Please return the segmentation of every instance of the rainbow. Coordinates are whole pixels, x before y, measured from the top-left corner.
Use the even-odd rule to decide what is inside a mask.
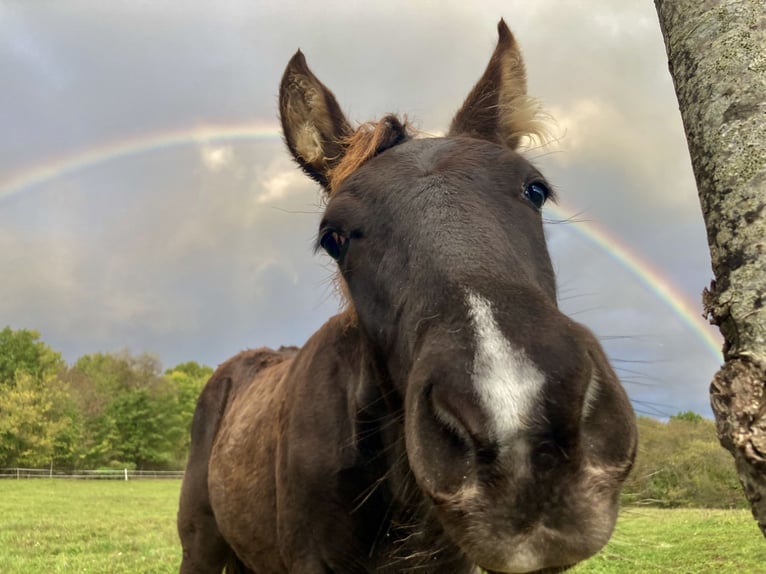
[[[128,157],[141,155],[175,147],[237,141],[279,141],[281,132],[277,126],[263,123],[238,123],[234,124],[206,124],[184,129],[147,133],[61,156],[21,171],[0,182],[0,201],[53,180],[88,169],[93,166]],[[664,276],[660,270],[604,227],[593,222],[580,222],[570,226],[573,230],[594,244],[635,277],[652,293],[665,303],[700,339],[718,363],[722,363],[721,339],[717,332],[703,319],[700,306],[690,301],[685,293]],[[546,211],[563,220],[577,220],[575,212],[560,205],[548,205]]]
[[[689,300],[688,295],[666,278],[658,268],[628,246],[617,236],[601,225],[593,222],[578,221],[578,216],[575,212],[560,205],[548,204],[545,210],[560,219],[574,221],[573,229],[607,254],[611,259],[638,279],[647,289],[665,303],[701,340],[712,356],[719,364],[723,362],[722,349],[722,339],[712,326],[704,319],[701,306]]]
[[[93,166],[129,157],[143,155],[171,148],[195,145],[204,145],[219,142],[280,140],[282,131],[276,126],[260,123],[238,123],[236,124],[207,124],[181,129],[146,133],[112,142],[55,158],[38,165],[20,171],[7,179],[0,181],[0,202],[4,199],[52,180],[86,170]]]

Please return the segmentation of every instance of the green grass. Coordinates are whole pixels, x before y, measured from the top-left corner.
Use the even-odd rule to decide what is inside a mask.
[[[39,573],[98,573],[123,574],[177,572],[180,561],[180,548],[175,528],[175,521],[180,485],[179,480],[113,481],[90,481],[55,479],[12,480],[0,480],[0,573],[14,574]]]
[[[576,574],[589,573],[646,573],[691,574],[718,573],[761,574],[766,573],[766,542],[748,510],[678,509],[662,509],[629,507],[623,509],[615,532],[609,544],[600,554],[573,570]]]
[[[175,518],[180,482],[175,480],[158,481],[76,481],[35,479],[37,480],[0,480],[0,574],[62,573],[161,574],[177,572],[181,554],[175,528]],[[625,508],[612,541],[599,555],[573,570],[576,574],[591,573],[652,573],[689,574],[718,573],[753,574],[766,572],[766,544],[748,511]]]

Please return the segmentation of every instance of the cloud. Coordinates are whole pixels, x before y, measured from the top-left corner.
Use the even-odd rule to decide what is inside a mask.
[[[230,145],[222,145],[216,146],[208,144],[204,145],[199,148],[200,158],[204,166],[209,170],[213,172],[217,172],[228,166],[232,161],[234,156],[233,149]]]
[[[259,182],[259,192],[256,196],[256,202],[259,204],[273,204],[285,199],[288,194],[300,188],[307,181],[307,176],[294,167],[294,169],[277,171],[271,169],[266,172]]]
[[[642,183],[646,194],[660,194],[665,208],[676,206],[688,207],[689,199],[697,200],[695,194],[668,193],[668,187],[689,186],[689,167],[684,139],[677,137],[668,137],[666,128],[661,123],[677,120],[664,110],[660,113],[656,113],[649,119],[641,121],[634,115],[627,115],[625,107],[618,109],[615,104],[600,98],[589,97],[577,99],[565,105],[552,106],[549,110],[557,122],[560,134],[553,149],[558,152],[553,159],[563,167],[601,164],[617,170],[629,180]],[[664,133],[663,138],[653,138],[658,133]]]

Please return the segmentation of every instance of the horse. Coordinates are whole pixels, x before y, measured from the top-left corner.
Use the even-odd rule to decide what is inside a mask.
[[[497,44],[488,65],[442,137],[419,137],[404,119],[391,115],[353,128],[332,93],[313,73],[299,49],[288,63],[280,84],[279,109],[285,142],[301,169],[321,186],[326,198],[315,247],[334,259],[345,305],[299,348],[246,350],[220,366],[203,389],[192,421],[190,453],[180,496],[178,527],[183,552],[181,574],[219,574],[222,570],[257,574],[404,573],[558,573],[598,552],[610,538],[617,518],[620,490],[633,464],[637,443],[636,420],[627,396],[595,335],[558,310],[554,273],[544,238],[541,208],[555,194],[543,175],[519,151],[521,142],[540,133],[542,108],[527,92],[525,66],[515,37],[500,19]]]

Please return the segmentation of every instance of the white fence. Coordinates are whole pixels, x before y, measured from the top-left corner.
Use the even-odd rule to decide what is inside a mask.
[[[122,469],[118,470],[82,470],[70,471],[50,469],[0,468],[0,479],[28,479],[32,478],[77,479],[114,480],[163,479],[182,479],[184,471],[150,471]]]

